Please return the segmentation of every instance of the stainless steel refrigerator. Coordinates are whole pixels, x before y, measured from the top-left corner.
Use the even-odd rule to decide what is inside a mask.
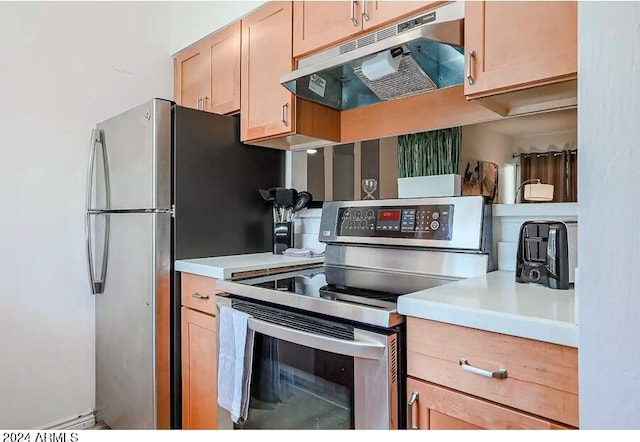
[[[95,298],[96,368],[96,418],[114,429],[149,429],[180,428],[180,299],[178,278],[173,269],[174,260],[211,256],[271,251],[271,214],[257,190],[282,185],[284,180],[284,152],[246,145],[239,141],[239,122],[237,117],[217,115],[181,107],[167,100],[154,99],[98,124],[91,134],[86,196],[85,234],[90,285]]]

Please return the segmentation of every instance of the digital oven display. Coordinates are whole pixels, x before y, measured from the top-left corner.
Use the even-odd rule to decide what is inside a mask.
[[[382,222],[400,222],[401,212],[400,210],[381,210],[380,212],[379,210],[378,220]]]

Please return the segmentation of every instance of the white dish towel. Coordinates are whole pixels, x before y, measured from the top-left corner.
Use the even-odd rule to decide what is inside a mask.
[[[249,329],[248,320],[252,317],[248,314],[223,305],[220,311],[219,340],[218,380],[218,404],[230,412],[232,419],[235,423],[242,423],[247,417],[249,405],[254,336],[254,331]]]
[[[283,251],[283,255],[287,256],[296,257],[318,257],[324,255],[324,251],[308,248],[289,248]]]

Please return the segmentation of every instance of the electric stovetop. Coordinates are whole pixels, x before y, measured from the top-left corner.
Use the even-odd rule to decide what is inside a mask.
[[[234,287],[219,287],[229,293],[318,313],[340,317],[344,319],[388,326],[394,323],[402,322],[397,314],[397,298],[402,295],[439,286],[457,280],[443,278],[370,269],[337,267],[326,265],[319,267],[229,282],[225,281],[220,283]]]

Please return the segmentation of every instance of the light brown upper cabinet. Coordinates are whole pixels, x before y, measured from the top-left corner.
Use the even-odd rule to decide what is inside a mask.
[[[403,17],[418,13],[422,10],[433,7],[445,2],[423,1],[372,1],[362,0],[362,9],[363,29],[366,30],[394,21],[399,20]]]
[[[177,103],[184,106],[220,114],[231,114],[240,111],[240,70],[241,26],[240,22],[235,22],[229,26],[207,37],[178,54],[175,59],[175,99]]]
[[[357,2],[351,1],[295,1],[293,6],[294,16],[293,24],[294,28],[293,55],[298,56],[357,34],[362,31],[362,22],[358,10]]]
[[[209,65],[206,70],[208,77],[204,106],[204,110],[219,114],[228,114],[240,111],[240,79],[241,71],[240,67],[241,43],[241,22],[236,22],[223,30],[212,35],[205,40],[205,48],[208,53],[204,59],[208,61]]]
[[[410,1],[386,1],[352,0],[350,1],[295,1],[293,7],[294,15],[293,28],[294,32],[293,45],[293,57],[299,57],[355,36],[368,30],[412,14],[442,2]]]
[[[577,2],[546,2],[494,1],[478,2],[474,1],[465,3],[465,67],[466,71],[465,94],[469,99],[575,79],[577,74]]]
[[[293,95],[279,83],[281,75],[292,70],[292,3],[276,1],[267,4],[242,20],[242,37],[241,110],[241,140],[253,140],[291,133],[295,132],[295,103]]]
[[[206,64],[203,60],[206,54],[202,52],[203,45],[197,44],[185,49],[176,55],[174,62],[175,75],[174,78],[174,98],[177,104],[194,109],[201,109],[205,92]]]

